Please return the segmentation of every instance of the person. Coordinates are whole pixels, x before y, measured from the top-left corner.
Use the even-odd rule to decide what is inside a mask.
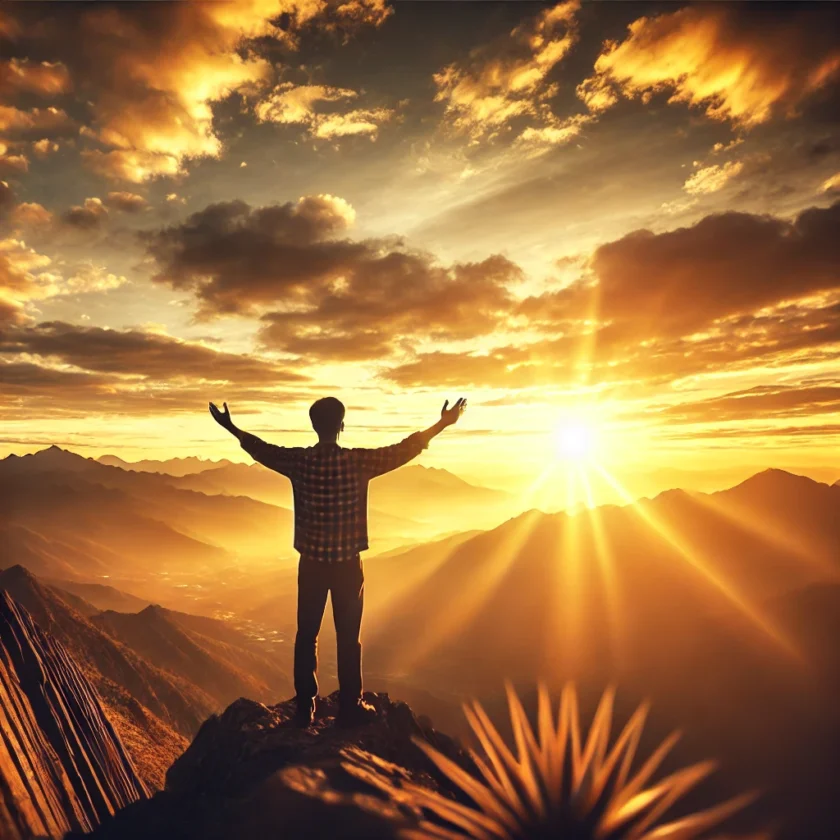
[[[294,549],[299,552],[297,628],[294,652],[294,678],[298,724],[305,727],[313,722],[317,693],[317,640],[328,596],[331,592],[336,635],[339,688],[338,724],[350,726],[363,724],[375,716],[374,708],[362,700],[362,683],[360,631],[363,607],[364,577],[361,553],[368,548],[367,502],[369,480],[406,464],[427,448],[431,439],[458,420],[466,408],[466,399],[460,398],[450,408],[448,400],[444,403],[439,420],[426,430],[414,433],[396,444],[379,448],[344,448],[337,443],[344,428],[345,406],[333,396],[313,402],[308,414],[319,441],[311,447],[284,447],[269,443],[235,426],[226,402],[221,410],[210,402],[210,412],[217,422],[240,441],[241,447],[259,463],[291,479],[294,503]]]

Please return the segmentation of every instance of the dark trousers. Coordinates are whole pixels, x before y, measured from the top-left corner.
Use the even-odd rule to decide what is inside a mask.
[[[357,556],[340,562],[327,563],[304,557],[299,560],[297,630],[294,659],[294,681],[298,704],[308,705],[318,694],[317,669],[317,642],[328,594],[331,593],[333,613],[337,640],[337,659],[341,706],[354,705],[361,697],[362,689],[360,630],[363,609],[364,577],[361,558]]]

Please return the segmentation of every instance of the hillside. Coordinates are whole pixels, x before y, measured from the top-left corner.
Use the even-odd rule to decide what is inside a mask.
[[[60,597],[58,591],[44,585],[28,571],[18,565],[0,572],[0,590],[5,590],[30,613],[41,628],[52,635],[68,650],[100,695],[110,718],[128,748],[141,776],[153,787],[160,786],[163,771],[186,746],[185,737],[194,733],[200,724],[217,706],[211,697],[181,677],[170,674],[153,665],[97,627]]]
[[[107,611],[93,617],[91,622],[134,651],[172,674],[178,674],[203,690],[217,702],[220,709],[239,697],[246,696],[259,701],[271,702],[294,693],[287,671],[274,657],[267,655],[249,643],[245,637],[220,621],[187,615],[155,606],[150,606],[135,614]]]
[[[44,582],[59,590],[66,601],[66,594],[74,595],[82,599],[90,605],[90,615],[109,610],[114,610],[120,612],[138,612],[151,604],[147,601],[109,585],[96,583],[87,583],[62,579],[44,579]]]
[[[89,831],[127,805],[147,796],[147,790],[106,714],[95,689],[62,644],[38,627],[26,610],[5,591],[0,591],[0,804],[0,835],[6,840],[28,840],[35,837],[60,839],[68,831]]]

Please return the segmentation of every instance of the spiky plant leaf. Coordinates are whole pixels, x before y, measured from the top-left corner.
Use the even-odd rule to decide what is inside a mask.
[[[615,693],[611,688],[604,692],[587,734],[582,733],[576,692],[572,684],[563,688],[556,720],[547,688],[540,684],[535,733],[518,696],[510,685],[506,687],[515,751],[508,747],[479,702],[464,706],[465,714],[483,754],[469,750],[479,774],[476,778],[420,738],[414,741],[444,775],[474,803],[470,807],[416,785],[410,788],[417,803],[438,819],[402,833],[404,840],[543,840],[695,840],[705,836],[752,800],[755,794],[744,794],[713,807],[664,823],[668,810],[714,770],[714,762],[700,762],[652,782],[680,735],[674,732],[633,772],[633,767],[649,709],[648,703],[638,707],[610,747]],[[752,840],[766,840],[766,835],[753,835]]]

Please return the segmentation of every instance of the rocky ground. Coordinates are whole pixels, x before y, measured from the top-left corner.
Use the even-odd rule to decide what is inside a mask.
[[[417,826],[423,816],[408,787],[417,785],[454,796],[455,792],[411,739],[422,738],[462,766],[470,768],[470,759],[455,741],[433,730],[404,703],[391,701],[386,694],[366,694],[366,699],[377,708],[377,720],[361,728],[349,730],[336,727],[337,693],[321,700],[313,727],[304,730],[294,727],[292,701],[268,707],[242,698],[205,722],[189,749],[169,768],[165,790],[148,800],[129,806],[91,835],[99,840],[136,840],[155,836],[178,840],[204,840],[320,838],[393,838],[402,829]]]

